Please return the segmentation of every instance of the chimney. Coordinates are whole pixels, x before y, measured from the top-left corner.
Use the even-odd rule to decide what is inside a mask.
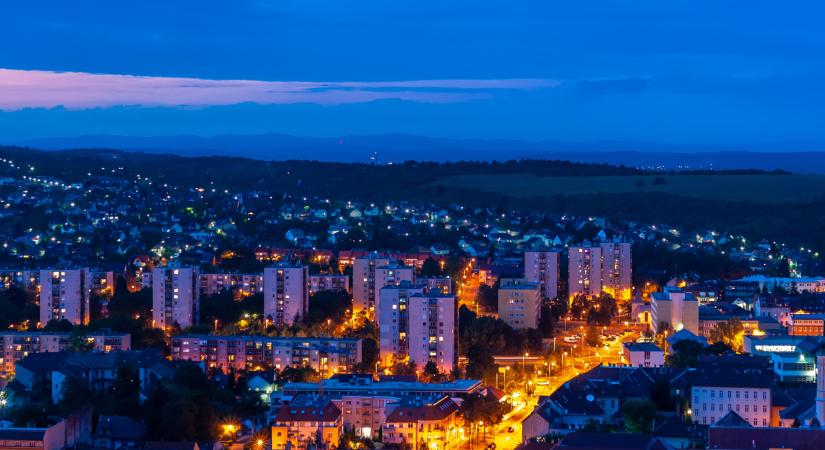
[[[825,425],[825,355],[818,354],[816,358],[816,371],[817,375],[816,380],[816,403],[815,405],[816,417],[819,422],[821,427]]]

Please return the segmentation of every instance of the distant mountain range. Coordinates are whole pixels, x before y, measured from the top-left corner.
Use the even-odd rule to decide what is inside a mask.
[[[405,134],[355,135],[332,138],[302,137],[274,133],[258,135],[221,135],[209,137],[190,135],[147,137],[95,135],[33,139],[6,143],[40,149],[53,150],[84,148],[114,149],[158,153],[170,153],[186,156],[208,156],[213,155],[234,156],[266,160],[289,160],[293,159],[327,161],[388,163],[408,160],[431,161],[485,160],[504,160],[526,158],[554,159],[661,169],[743,169],[784,170],[792,172],[825,174],[825,144],[805,142],[766,145],[762,147],[736,148],[717,146],[670,145],[647,142],[598,141],[586,142],[495,140],[436,138]],[[775,150],[785,148],[795,150],[786,152]]]

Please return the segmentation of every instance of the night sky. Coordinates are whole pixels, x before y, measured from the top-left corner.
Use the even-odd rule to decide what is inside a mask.
[[[777,150],[791,148],[794,142],[825,142],[825,1],[727,1],[721,0],[545,1],[389,1],[239,0],[45,1],[31,0],[5,3],[0,12],[0,143],[39,137],[111,134],[136,136],[275,132],[311,136],[404,132],[440,137],[588,141],[607,140],[728,145],[777,144]]]

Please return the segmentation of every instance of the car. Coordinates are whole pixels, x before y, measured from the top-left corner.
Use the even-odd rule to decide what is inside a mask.
[[[496,444],[494,443],[490,443],[487,447],[488,450],[492,450],[496,448]]]
[[[540,386],[545,386],[550,384],[549,381],[545,380],[541,380],[536,382],[536,384]]]
[[[513,433],[515,431],[514,427],[511,426],[507,428],[507,432],[509,433]]]
[[[567,343],[574,343],[578,342],[578,338],[575,336],[567,336],[563,338],[563,341]]]

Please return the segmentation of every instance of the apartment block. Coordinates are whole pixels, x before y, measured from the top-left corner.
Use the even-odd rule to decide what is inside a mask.
[[[205,273],[199,275],[199,283],[198,288],[200,297],[212,296],[224,291],[229,291],[236,295],[237,299],[263,292],[263,274],[223,273]]]
[[[602,248],[587,241],[586,240],[582,245],[570,247],[568,251],[568,285],[569,299],[572,300],[575,296],[580,295],[588,297],[592,297],[601,293],[602,289]]]
[[[353,306],[354,312],[358,313],[364,311],[370,314],[374,314],[377,296],[382,285],[376,285],[376,269],[390,264],[391,260],[387,257],[372,252],[371,254],[353,259],[353,283],[352,287],[353,297]]]
[[[233,368],[239,370],[268,367],[281,370],[287,367],[310,367],[318,371],[321,377],[328,377],[336,373],[354,372],[362,359],[361,340],[350,338],[309,338],[287,337],[247,336],[182,335],[173,337],[171,355],[173,359],[203,362],[207,368],[218,368],[226,372]]]
[[[449,373],[454,369],[457,362],[457,301],[454,295],[434,291],[427,293],[414,294],[409,299],[408,318],[407,316],[409,356],[410,361],[415,363],[417,367],[423,369],[430,362],[435,363],[440,373]]]
[[[601,287],[603,291],[611,295],[616,299],[622,301],[627,301],[631,299],[632,295],[632,247],[630,242],[619,240],[617,239],[610,242],[604,242],[600,244],[601,250],[602,265],[601,276]]]
[[[40,323],[43,327],[51,320],[66,320],[75,325],[85,324],[89,323],[89,302],[91,290],[91,281],[88,269],[53,269],[40,271]]]
[[[498,310],[499,318],[509,325],[514,328],[537,328],[540,316],[541,298],[540,285],[516,280],[506,280],[501,283],[498,293]]]
[[[57,352],[69,350],[72,345],[70,333],[34,332],[7,332],[0,333],[0,345],[2,345],[2,353],[0,353],[0,369],[3,375],[7,376],[14,373],[15,363],[32,354]],[[131,334],[119,334],[93,333],[85,336],[86,342],[93,350],[103,352],[131,350]]]
[[[279,264],[273,267],[265,268],[263,278],[264,310],[264,316],[266,321],[277,326],[290,325],[305,315],[308,309],[309,293],[309,280],[308,267],[303,265],[285,264]]]
[[[555,250],[543,250],[541,251],[528,251],[524,253],[524,268],[525,278],[528,282],[540,285],[540,292],[543,298],[553,299],[558,296],[559,268],[559,252]]]
[[[311,294],[321,291],[344,291],[349,293],[351,291],[350,286],[349,277],[348,275],[334,274],[318,274],[309,276],[310,284],[309,290]]]
[[[424,293],[424,287],[420,285],[415,285],[409,282],[402,282],[397,285],[387,286],[381,289],[379,295],[380,299],[379,303],[380,307],[376,315],[377,324],[379,328],[380,360],[384,366],[390,366],[395,363],[406,361],[409,357],[409,325],[408,321],[410,296]]]
[[[198,269],[191,267],[165,267],[153,269],[152,274],[153,306],[153,323],[156,328],[169,329],[176,324],[181,328],[186,328],[198,323],[199,303],[200,299],[198,285]]]

